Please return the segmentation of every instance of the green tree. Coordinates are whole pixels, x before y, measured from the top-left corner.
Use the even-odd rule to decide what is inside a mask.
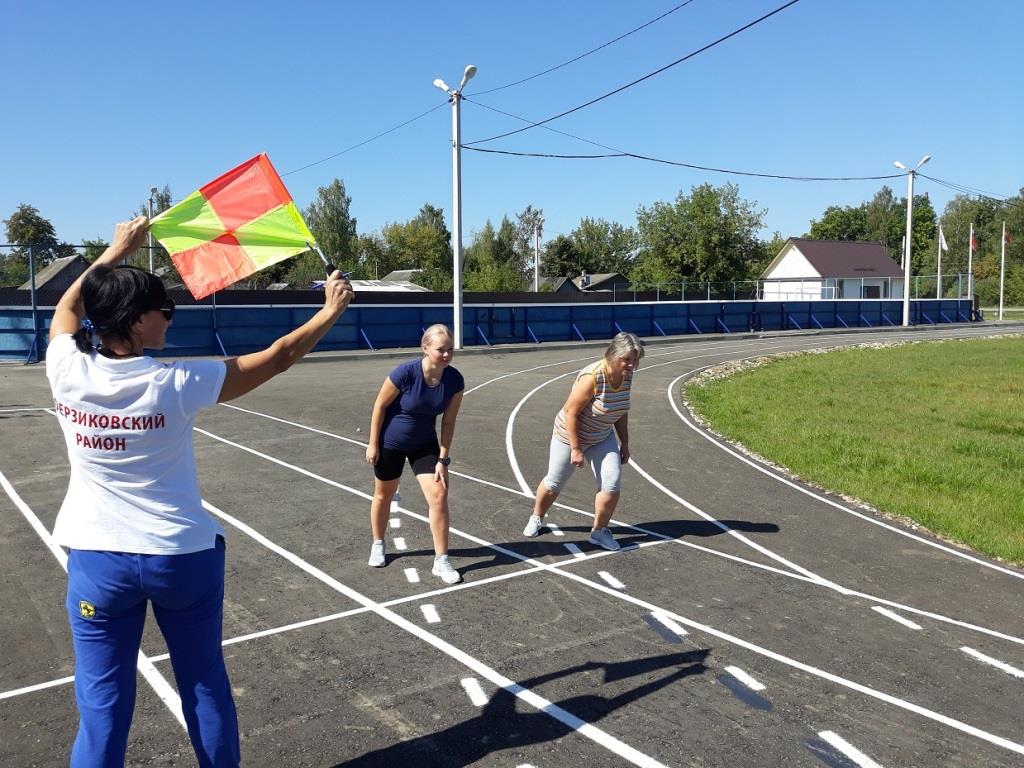
[[[87,239],[83,240],[83,256],[90,262],[95,261],[106,249],[110,244],[102,238],[95,238],[93,239]]]
[[[544,220],[543,210],[534,208],[528,204],[525,209],[516,216],[515,228],[516,234],[515,249],[522,263],[532,268],[535,258],[535,228],[542,228]]]
[[[761,257],[764,251],[755,233],[763,226],[765,210],[757,210],[756,204],[739,197],[739,187],[730,183],[717,188],[706,183],[692,188],[690,196],[680,191],[673,203],[656,202],[650,208],[640,207],[637,213],[637,226],[640,248],[635,267],[630,276],[633,283],[639,287],[653,287],[657,282],[702,281],[727,281],[743,278],[750,262]]]
[[[158,242],[153,241],[153,267],[155,272],[171,282],[180,280],[169,253]],[[170,186],[165,184],[163,188],[158,190],[153,196],[153,209],[152,213],[154,217],[173,206],[173,201]],[[141,203],[134,215],[150,216],[149,199]],[[149,261],[147,247],[138,254],[139,264],[148,269]]]
[[[38,268],[47,264],[57,258],[69,256],[75,253],[73,246],[58,240],[55,230],[51,222],[40,214],[39,210],[28,204],[22,203],[5,221],[7,243],[16,246],[8,258],[28,261],[28,247],[32,248],[32,254]]]
[[[306,223],[321,249],[331,263],[346,271],[351,270],[355,267],[356,221],[350,214],[351,197],[347,194],[344,182],[336,178],[327,186],[318,188],[316,198],[303,212]]]
[[[468,291],[487,292],[513,292],[525,290],[524,275],[515,252],[515,229],[507,217],[504,217],[500,228],[496,231],[490,220],[486,221],[484,227],[475,234],[471,243],[466,250],[464,264],[464,289]]]
[[[867,239],[866,205],[862,204],[856,207],[846,206],[831,206],[827,208],[820,220],[812,220],[808,238],[820,240],[832,240],[859,241]]]
[[[618,272],[627,276],[632,268],[638,244],[637,233],[631,228],[627,228],[618,223],[600,219],[583,218],[570,235],[579,257],[580,269],[585,269],[591,273],[605,273]]]
[[[579,274],[581,263],[581,259],[572,238],[567,235],[561,234],[545,243],[541,256],[541,275],[553,278],[573,276]]]

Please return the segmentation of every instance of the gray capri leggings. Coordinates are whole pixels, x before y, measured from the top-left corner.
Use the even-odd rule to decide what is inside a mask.
[[[584,459],[589,464],[598,486],[601,491],[609,493],[618,493],[620,489],[621,469],[621,458],[614,432],[610,432],[608,436],[599,443],[584,450]],[[552,437],[549,456],[549,469],[543,481],[548,489],[557,493],[561,491],[565,483],[577,468],[571,462],[571,447],[556,437]]]

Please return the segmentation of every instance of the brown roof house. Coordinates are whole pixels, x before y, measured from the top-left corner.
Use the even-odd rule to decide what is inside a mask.
[[[35,285],[36,289],[46,288],[51,289],[65,290],[82,274],[88,269],[90,262],[80,255],[75,255],[55,259],[44,268],[36,273]],[[20,289],[28,291],[31,287],[31,280],[21,285]]]
[[[903,295],[903,272],[899,265],[892,260],[881,243],[790,238],[761,275],[762,283],[761,299],[769,301],[791,301],[853,299],[886,299]]]

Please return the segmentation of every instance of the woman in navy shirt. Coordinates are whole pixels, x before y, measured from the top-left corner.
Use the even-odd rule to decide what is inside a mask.
[[[373,407],[366,461],[374,466],[375,486],[371,507],[371,527],[373,539],[369,563],[373,568],[386,565],[385,540],[390,504],[396,493],[405,462],[411,465],[427,502],[435,555],[432,573],[448,584],[458,583],[461,578],[448,559],[449,518],[448,495],[448,466],[451,462],[450,451],[457,414],[463,397],[464,377],[450,365],[454,351],[452,334],[445,324],[437,324],[427,328],[421,339],[423,357],[397,366],[383,382]],[[436,416],[443,413],[440,443],[436,431]]]

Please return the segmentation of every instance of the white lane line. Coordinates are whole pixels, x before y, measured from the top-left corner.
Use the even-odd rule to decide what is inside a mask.
[[[0,693],[0,700],[2,700],[62,685],[74,682],[74,676],[69,676],[29,686]]]
[[[670,618],[665,612],[658,610],[654,610],[651,614],[652,617],[672,632],[682,637],[687,636],[689,632]]]
[[[597,575],[612,587],[619,590],[625,590],[625,585],[620,581],[606,571],[599,571]]]
[[[873,610],[884,616],[903,625],[915,630],[922,630],[921,626],[897,613],[881,606],[872,606],[872,610]]]
[[[735,666],[726,666],[724,670],[741,682],[744,685],[754,691],[761,691],[766,689],[766,686],[758,681],[746,672]]]
[[[585,558],[586,554],[574,543],[566,543],[562,545],[575,557],[578,558]]]
[[[976,650],[966,646],[962,646],[960,650],[985,663],[997,668],[1006,673],[1018,678],[1024,678],[1024,670],[1021,670],[1007,663],[986,655]]]
[[[459,584],[393,599],[379,604],[385,607],[389,607],[417,601],[466,589],[474,589],[484,585],[528,575],[543,569],[537,566]],[[222,640],[222,646],[227,646],[330,622],[369,612],[370,608],[362,607],[292,623]],[[73,683],[75,677],[69,676],[6,692],[0,692],[0,700],[52,687]],[[169,654],[165,653],[149,657],[153,663],[169,660]]]
[[[487,680],[564,725],[626,760],[642,768],[667,768],[662,763],[576,716],[549,700],[507,678],[483,662],[353,589],[343,584],[293,553],[276,544],[246,524],[203,500],[203,508],[220,518],[299,568],[408,633],[427,643]]]
[[[881,766],[869,757],[845,740],[832,731],[823,731],[818,734],[823,740],[842,753],[861,768],[881,768]]]
[[[556,536],[561,537],[565,535],[563,531],[554,523],[547,523],[547,526],[553,535]]]
[[[1024,579],[1024,571],[1016,571],[981,559],[902,529],[843,505],[798,484],[740,453],[699,427],[683,413],[676,403],[675,393],[678,382],[695,372],[691,371],[679,376],[668,385],[668,396],[670,404],[684,424],[708,441],[752,468],[801,493],[841,511],[930,547],[1019,579]],[[736,358],[737,361],[751,358]]]
[[[396,550],[401,551],[407,550],[406,542],[404,537],[397,537],[397,536],[392,539],[396,549]]]
[[[52,410],[47,407],[12,407],[8,408],[0,408],[0,413],[30,412],[41,411],[46,412]]]
[[[436,608],[433,604],[422,604],[420,607],[425,618],[428,623],[440,623],[441,620]]]
[[[137,668],[153,689],[160,700],[164,703],[181,726],[186,728],[180,699],[175,690],[154,666],[152,662],[140,649],[137,658]],[[4,474],[0,470],[0,485],[8,495],[36,533],[58,561],[63,570],[67,572],[67,556],[31,509],[22,499]],[[49,413],[53,413],[52,408]]]
[[[397,517],[394,517],[389,520],[389,524],[391,528],[396,529],[401,528],[401,519]]]
[[[1024,745],[988,732],[969,724],[840,676],[799,661],[712,627],[672,613],[673,619],[692,628],[804,672],[929,719],[1016,753],[1024,755]],[[653,612],[669,613],[648,602],[616,590],[554,565],[543,563],[451,527],[450,532],[543,570],[555,572],[565,577]],[[290,469],[298,473],[366,499],[371,498],[368,494],[256,450],[198,428],[193,429],[215,440],[260,457],[270,462]],[[872,596],[866,596],[871,600],[910,610],[963,626],[973,626],[957,621],[920,611]],[[978,630],[1020,643],[1024,640],[978,627]],[[425,516],[403,509],[403,514],[425,522],[429,522]],[[518,695],[529,703],[534,701],[532,692],[522,689],[526,692]],[[381,607],[377,604],[373,604],[375,612]],[[236,520],[233,525],[240,526],[244,525]],[[334,580],[321,572],[323,578]],[[339,585],[346,593],[349,588]],[[204,508],[211,508],[204,500]],[[796,579],[796,574],[788,574]],[[273,548],[278,545],[267,544]],[[659,539],[668,539],[659,535]],[[575,716],[569,716],[580,722]]]
[[[478,681],[474,678],[463,678],[460,682],[473,704],[479,707],[484,706],[488,703],[489,698],[483,690]]]
[[[670,541],[711,556],[729,560],[755,569],[767,571],[787,578],[804,581],[836,591],[844,595],[862,598],[867,601],[880,603],[910,613],[1024,646],[1024,638],[1019,637],[870,594],[809,578],[799,574],[716,550],[681,539],[673,539],[656,531],[614,519],[613,524],[627,527],[663,541]],[[283,466],[317,480],[370,500],[370,495],[252,450],[246,447],[197,428],[196,431],[219,441]],[[266,414],[222,402],[221,406],[349,443],[365,448],[366,444],[346,437]],[[455,476],[517,496],[523,496],[532,499],[533,495],[501,484],[459,472],[450,472]],[[535,566],[540,566],[539,562],[490,544],[496,550]],[[555,506],[593,519],[594,514],[556,501]],[[400,508],[396,503],[394,509],[416,519],[426,521],[425,517]],[[476,542],[481,541],[453,528],[452,533]]]
[[[404,568],[404,573],[407,579],[411,583],[418,583],[420,579],[416,568],[410,568]]]

